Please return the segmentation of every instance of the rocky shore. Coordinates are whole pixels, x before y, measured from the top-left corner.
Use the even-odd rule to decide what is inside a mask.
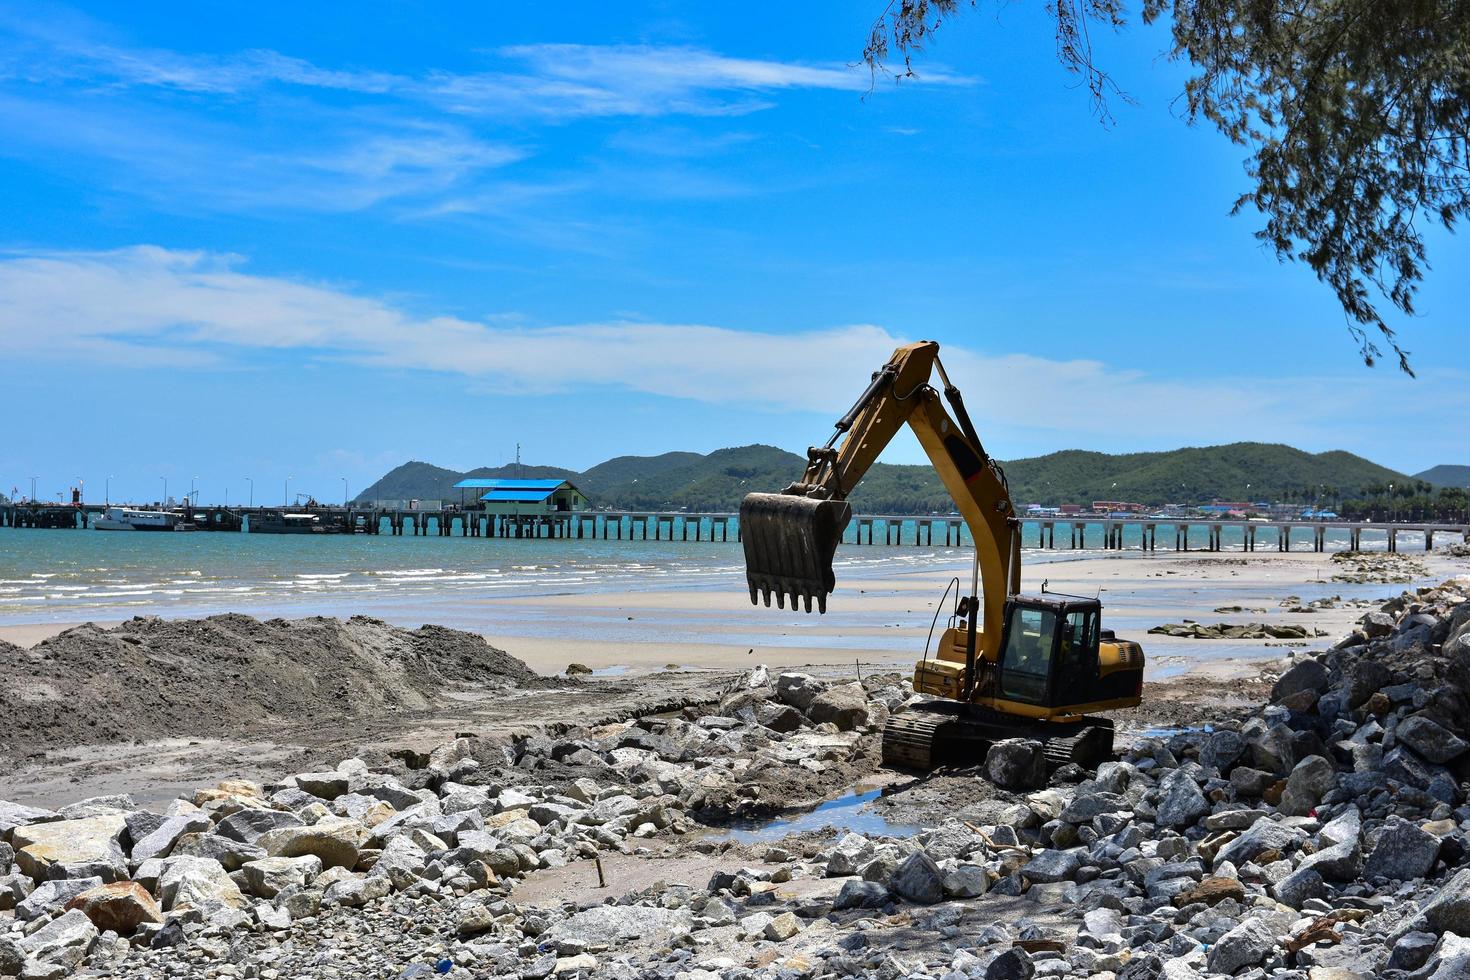
[[[451,740],[426,755],[365,753],[324,771],[298,773],[265,785],[228,780],[152,813],[124,797],[88,799],[54,811],[0,803],[0,974],[43,980],[77,976],[293,978],[340,977],[645,977],[735,980],[748,977],[1127,978],[1235,976],[1279,980],[1470,977],[1470,580],[1395,597],[1324,653],[1296,655],[1276,679],[1269,703],[1220,712],[1209,724],[1135,737],[1095,771],[1047,768],[1037,743],[999,742],[976,768],[892,783],[876,810],[918,831],[810,833],[744,844],[716,828],[832,798],[877,769],[877,732],[914,697],[896,674],[839,682],[757,668],[740,677],[717,702],[611,724]]]

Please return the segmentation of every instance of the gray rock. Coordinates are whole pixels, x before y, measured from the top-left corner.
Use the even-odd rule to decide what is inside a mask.
[[[174,846],[171,856],[190,856],[210,859],[218,862],[228,871],[232,872],[240,869],[245,863],[267,857],[267,852],[259,845],[240,842],[215,833],[193,833],[184,835]]]
[[[1285,852],[1296,849],[1306,840],[1308,835],[1298,828],[1286,826],[1273,820],[1259,820],[1247,830],[1218,851],[1214,863],[1215,868],[1228,861],[1237,867],[1268,850],[1279,850]]]
[[[1100,815],[1133,810],[1133,804],[1126,798],[1117,794],[1102,792],[1078,794],[1062,811],[1059,819],[1072,824],[1086,823]]]
[[[945,873],[943,882],[945,894],[952,898],[974,898],[985,894],[989,887],[989,878],[984,868],[973,864],[963,864]]]
[[[168,860],[166,869],[159,879],[158,892],[163,909],[168,911],[182,905],[200,906],[211,901],[218,901],[232,907],[238,907],[245,903],[238,887],[218,862],[201,857],[179,857]]]
[[[1022,875],[1034,883],[1050,883],[1074,880],[1081,866],[1081,858],[1076,851],[1064,850],[1042,850],[1020,869]]]
[[[15,907],[15,919],[21,922],[28,922],[38,918],[43,918],[62,907],[75,896],[104,883],[100,876],[76,879],[63,879],[44,882],[31,891],[28,896]]]
[[[0,839],[8,838],[11,831],[17,827],[29,825],[35,823],[54,821],[60,819],[60,815],[53,811],[0,800]]]
[[[1384,755],[1381,766],[1383,772],[1387,777],[1420,789],[1427,790],[1437,777],[1447,774],[1443,767],[1429,763],[1405,745],[1400,744]]]
[[[1361,872],[1363,860],[1361,850],[1356,842],[1349,841],[1325,848],[1303,859],[1297,870],[1314,869],[1327,881],[1348,882],[1355,880]]]
[[[934,861],[925,852],[919,851],[912,854],[897,867],[891,883],[892,890],[901,897],[918,904],[934,904],[944,899],[944,876]]]
[[[1323,897],[1325,893],[1325,886],[1321,873],[1311,868],[1304,868],[1292,872],[1276,884],[1272,890],[1277,901],[1292,908],[1300,910],[1303,904],[1310,899]]]
[[[208,831],[213,825],[208,816],[201,813],[166,818],[155,830],[140,839],[135,836],[131,859],[136,863],[153,858],[161,858],[169,855],[178,839],[186,834]],[[130,832],[133,825],[129,823]]]
[[[1232,974],[1241,969],[1262,963],[1275,947],[1277,936],[1275,929],[1262,918],[1253,918],[1242,922],[1221,936],[1210,950],[1208,957],[1208,969],[1213,973]]]
[[[305,826],[305,821],[290,811],[248,809],[239,811],[222,820],[215,829],[216,834],[241,842],[253,844],[264,834],[270,831],[284,828]]]
[[[776,696],[778,700],[803,712],[807,711],[815,698],[826,690],[827,685],[807,673],[789,672],[778,675],[776,682]]]
[[[1164,776],[1160,783],[1160,795],[1155,821],[1158,826],[1171,828],[1191,826],[1210,809],[1209,804],[1193,778],[1186,769],[1176,769]]]
[[[984,980],[1028,980],[1035,975],[1036,970],[1029,953],[1018,947],[1011,947],[994,958],[986,968]]]
[[[890,900],[890,893],[881,883],[859,879],[851,879],[844,882],[833,904],[833,908],[839,910],[856,908],[863,909],[875,909],[884,907]]]
[[[1278,703],[1290,695],[1309,690],[1319,694],[1328,690],[1329,674],[1325,665],[1315,658],[1307,657],[1299,660],[1280,676],[1273,687],[1271,697],[1272,701]]]
[[[1394,947],[1386,965],[1390,969],[1409,971],[1417,970],[1427,962],[1438,942],[1438,937],[1429,932],[1412,932],[1399,938]]]
[[[1437,862],[1441,845],[1440,838],[1397,816],[1391,816],[1382,827],[1374,845],[1363,866],[1363,875],[1368,878],[1379,877],[1403,881],[1427,877]]]
[[[1318,848],[1349,842],[1357,843],[1361,841],[1362,829],[1362,820],[1361,813],[1356,806],[1351,806],[1324,826],[1315,834]]]
[[[1269,772],[1246,766],[1237,766],[1230,772],[1230,784],[1239,799],[1259,799],[1277,778]]]
[[[89,798],[61,807],[58,812],[62,819],[69,820],[84,819],[96,816],[112,814],[127,814],[137,809],[137,804],[129,794],[114,794]]]
[[[331,801],[348,792],[350,776],[346,773],[334,771],[324,772],[297,774],[295,780],[297,787],[323,800]]]
[[[1043,747],[1039,741],[1016,738],[1002,740],[992,744],[986,754],[984,767],[987,778],[1000,787],[1013,790],[1036,789],[1046,784],[1046,764]]]
[[[1326,794],[1337,786],[1337,771],[1329,760],[1319,755],[1306,757],[1292,769],[1278,809],[1284,814],[1299,816],[1305,815],[1312,811]]]
[[[44,927],[20,941],[19,946],[27,958],[45,964],[72,968],[84,958],[98,938],[98,930],[81,910],[72,910],[49,923]]]
[[[1246,744],[1240,733],[1225,729],[1214,732],[1200,750],[1199,759],[1201,765],[1215,769],[1222,773],[1230,772],[1246,751]]]
[[[1395,730],[1396,738],[1429,762],[1439,764],[1448,763],[1470,750],[1470,744],[1430,719],[1419,715],[1404,719]]]
[[[1462,980],[1470,976],[1470,940],[1457,935],[1446,934],[1442,939],[1425,969],[1430,971],[1427,980]]]
[[[1288,772],[1295,760],[1292,729],[1283,724],[1268,725],[1262,718],[1253,718],[1242,727],[1241,734],[1246,742],[1254,767],[1278,774]]]
[[[1470,935],[1470,867],[1461,870],[1448,880],[1423,904],[1415,915],[1407,919],[1390,937],[1394,939],[1414,931],[1427,932],[1439,935],[1449,931],[1459,935]]]
[[[25,955],[16,940],[8,936],[0,935],[0,976],[8,977],[18,975],[25,963]]]
[[[862,685],[854,682],[831,688],[817,695],[810,703],[807,713],[813,721],[819,724],[829,722],[837,726],[839,730],[848,731],[868,725],[869,717],[867,697]]]
[[[552,926],[538,937],[540,943],[584,949],[597,946],[614,946],[633,940],[657,946],[663,943],[676,932],[688,930],[694,919],[688,910],[649,907],[600,905],[577,913]]]
[[[125,824],[127,832],[127,840],[133,845],[142,840],[159,828],[170,818],[166,815],[146,810],[137,810],[126,815]]]

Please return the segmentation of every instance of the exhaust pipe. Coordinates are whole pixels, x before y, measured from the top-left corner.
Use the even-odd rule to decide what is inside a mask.
[[[846,501],[817,499],[790,494],[750,493],[743,499],[740,511],[740,524],[750,597],[754,605],[759,595],[769,607],[773,593],[780,608],[785,608],[788,597],[794,611],[800,598],[806,612],[811,612],[814,598],[821,613],[825,613],[827,596],[836,588],[832,563],[835,551],[851,518],[851,507]]]

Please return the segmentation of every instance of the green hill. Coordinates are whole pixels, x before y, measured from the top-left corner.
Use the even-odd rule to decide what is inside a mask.
[[[1414,475],[1416,479],[1423,480],[1439,487],[1470,487],[1470,466],[1465,465],[1441,464]]]
[[[1342,450],[1313,454],[1284,445],[1240,442],[1232,445],[1116,455],[1074,449],[1004,463],[1013,498],[1019,503],[1089,503],[1094,500],[1127,500],[1151,505],[1204,502],[1213,499],[1310,501],[1318,497],[1350,497],[1373,485],[1412,479]],[[582,473],[557,467],[516,465],[460,473],[419,462],[403,464],[363,491],[359,499],[459,499],[453,483],[467,477],[559,478],[575,482],[598,507],[641,510],[734,511],[747,491],[776,491],[802,474],[804,458],[776,447],[755,445],[719,450],[706,455],[678,451],[650,457],[626,456],[613,458]],[[933,470],[927,465],[875,464],[851,498],[856,510],[869,513],[948,513],[953,506]]]

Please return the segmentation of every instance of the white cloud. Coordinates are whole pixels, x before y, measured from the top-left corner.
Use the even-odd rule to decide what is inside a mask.
[[[140,246],[109,252],[32,254],[0,259],[0,339],[11,358],[91,359],[111,364],[150,363],[156,355],[195,364],[249,363],[253,352],[281,349],[370,369],[414,369],[463,376],[484,390],[536,396],[597,386],[738,408],[842,413],[871,373],[905,338],[881,326],[860,324],[775,334],[696,324],[619,322],[530,327],[508,318],[483,321],[415,313],[386,301],[328,285],[250,274],[239,257]],[[990,354],[941,338],[949,374],[963,387],[979,428],[1031,444],[1139,446],[1259,439],[1322,446],[1339,444],[1343,433],[1415,424],[1427,414],[1451,418],[1470,410],[1470,384],[1450,374],[1409,383],[1383,372],[1356,378],[1377,387],[1369,400],[1358,385],[1338,379],[1305,377],[1286,381],[1224,377],[1208,382],[1175,382],[1089,360],[1061,360],[1029,354]],[[1005,348],[1011,335],[997,332],[988,346]]]

